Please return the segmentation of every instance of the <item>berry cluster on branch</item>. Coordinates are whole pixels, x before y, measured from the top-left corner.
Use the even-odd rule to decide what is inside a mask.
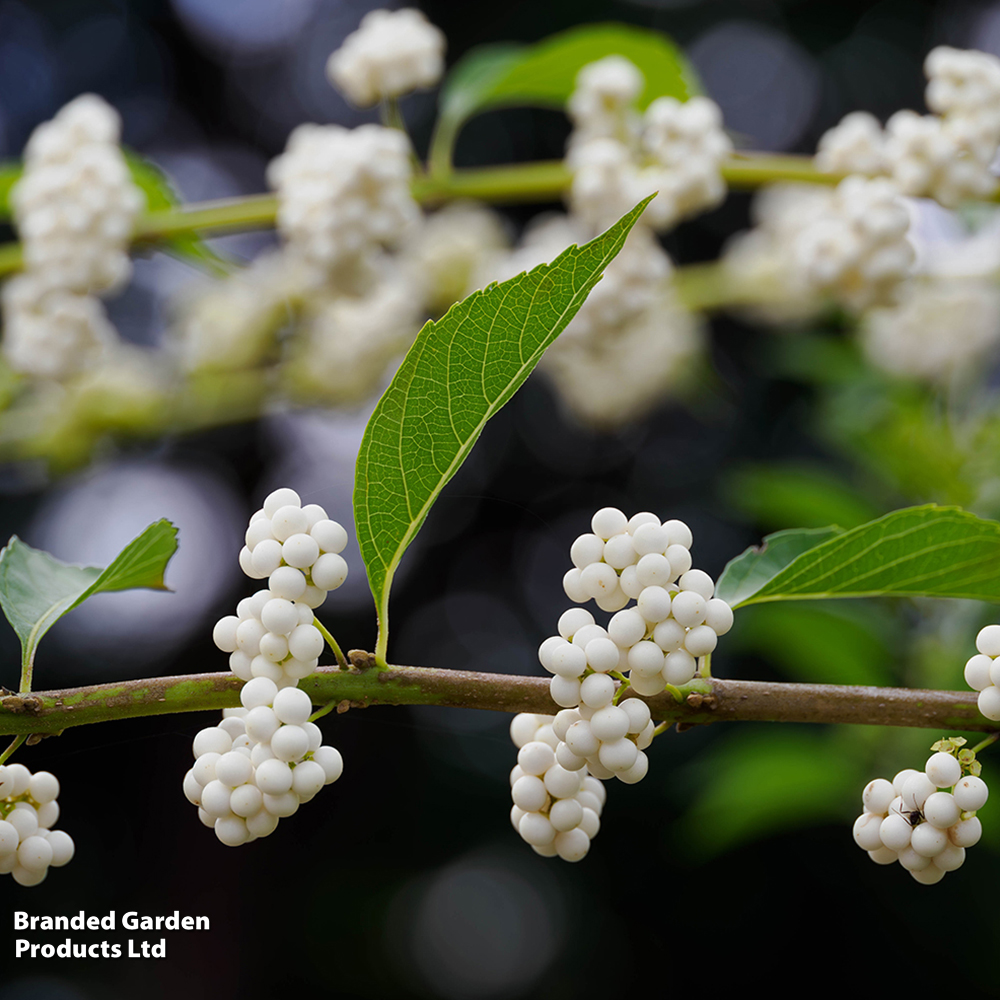
[[[864,810],[854,824],[854,839],[877,864],[891,864],[897,861],[921,884],[935,884],[948,872],[956,870],[965,862],[966,848],[973,846],[981,839],[982,827],[976,813],[988,799],[988,787],[978,775],[980,767],[974,753],[958,749],[966,742],[963,738],[941,740],[932,747],[936,752],[927,760],[924,771],[909,769],[900,772],[891,780],[876,778],[865,787],[862,798]]]
[[[53,828],[59,817],[60,810],[57,800],[60,788],[58,779],[48,771],[32,772],[20,763],[0,765],[0,874],[9,874],[22,886],[34,886],[44,881],[50,867],[61,867],[71,860],[76,850],[70,834]]]
[[[250,520],[239,562],[251,579],[268,579],[268,588],[240,602],[236,615],[219,620],[212,635],[217,647],[230,654],[230,670],[245,683],[240,693],[242,708],[225,710],[220,725],[202,730],[193,740],[194,765],[184,777],[183,789],[188,800],[199,808],[199,816],[226,846],[238,846],[274,832],[279,819],[289,816],[342,774],[343,761],[337,748],[323,745],[321,729],[309,719],[313,708],[309,696],[296,685],[315,671],[324,645],[323,635],[314,624],[314,609],[347,578],[347,565],[340,553],[348,542],[346,530],[317,504],[302,506],[298,493],[285,487],[271,493]]]
[[[594,513],[591,532],[578,537],[569,550],[574,567],[565,574],[564,588],[569,598],[581,604],[593,599],[601,610],[615,613],[605,629],[586,608],[570,608],[559,618],[558,635],[546,639],[539,648],[539,661],[552,676],[549,694],[564,709],[555,716],[517,715],[510,735],[520,752],[511,779],[514,808],[511,819],[523,838],[539,853],[575,861],[583,857],[596,830],[599,809],[592,818],[581,813],[573,803],[594,783],[616,777],[627,785],[643,780],[649,768],[646,751],[656,732],[647,703],[625,694],[656,695],[668,685],[685,684],[695,676],[698,658],[708,656],[733,622],[732,609],[714,595],[714,584],[708,574],[691,568],[692,532],[683,522],[643,512],[630,517],[610,506]]]

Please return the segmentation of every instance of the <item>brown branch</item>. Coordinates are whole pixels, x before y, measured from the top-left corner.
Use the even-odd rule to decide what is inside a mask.
[[[960,692],[748,681],[696,679],[681,689],[685,699],[680,704],[667,694],[647,699],[655,719],[687,727],[721,721],[762,721],[902,726],[950,731],[993,731],[998,727],[979,714],[974,690]],[[548,678],[417,667],[394,666],[381,671],[374,668],[371,653],[351,651],[351,670],[324,667],[299,684],[317,705],[335,704],[339,710],[377,705],[437,705],[509,712],[553,713],[559,710],[549,697]],[[127,718],[238,707],[241,681],[229,672],[146,679],[0,697],[0,735],[53,734],[73,726]]]

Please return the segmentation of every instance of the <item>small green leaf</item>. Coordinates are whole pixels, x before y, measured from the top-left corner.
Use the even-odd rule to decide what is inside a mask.
[[[96,593],[138,588],[165,589],[163,578],[167,563],[177,548],[176,529],[169,521],[161,520],[149,526],[122,551],[106,569],[65,564],[44,551],[33,548],[14,536],[0,554],[0,606],[22,643],[22,681],[29,678],[38,643],[57,620]],[[22,691],[31,689],[22,683]]]
[[[802,529],[790,529],[766,536],[761,546],[748,548],[743,554],[728,563],[719,579],[715,594],[735,608],[761,589],[800,555],[841,533],[842,529],[835,526],[822,528]]]
[[[10,196],[11,190],[23,172],[23,164],[18,160],[0,164],[0,219],[9,219],[12,213],[12,208],[10,202]]]
[[[475,48],[456,63],[449,73],[440,94],[440,112],[442,117],[457,121],[463,121],[485,107],[490,94],[494,92],[499,82],[516,70],[517,65],[524,59],[529,47],[514,43],[498,43]]]
[[[571,246],[551,263],[476,292],[454,306],[439,320],[426,323],[369,419],[358,454],[355,479],[354,512],[359,544],[379,616],[378,659],[384,663],[387,638],[388,600],[393,575],[406,548],[412,542],[439,493],[459,469],[489,419],[505,405],[535,367],[547,347],[569,323],[620,248],[650,198],[646,199],[603,234],[581,247]]]
[[[610,55],[623,55],[636,65],[646,80],[638,104],[642,110],[659,96],[672,96],[682,100],[701,91],[694,69],[671,39],[660,32],[616,23],[582,25],[525,47],[508,43],[475,48],[455,64],[441,90],[439,119],[430,159],[437,165],[450,158],[450,151],[461,125],[473,115],[489,109],[516,106],[563,107],[574,89],[577,74],[584,66]]]
[[[126,151],[125,156],[133,181],[145,195],[148,212],[162,211],[178,207],[183,202],[169,178],[160,167],[151,161],[131,151]],[[219,277],[232,273],[233,265],[217,253],[202,239],[194,233],[174,234],[156,242],[157,248]]]
[[[925,505],[896,511],[876,520],[847,531],[838,528],[820,529],[810,532],[781,532],[766,539],[763,552],[751,549],[729,563],[720,580],[721,596],[734,606],[782,600],[882,596],[915,596],[963,598],[1000,602],[1000,524],[956,508]],[[810,544],[825,530],[829,536],[818,544]],[[772,546],[774,538],[783,544]]]

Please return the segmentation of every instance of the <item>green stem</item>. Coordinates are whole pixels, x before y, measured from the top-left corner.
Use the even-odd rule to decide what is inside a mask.
[[[413,195],[419,202],[432,205],[458,199],[476,199],[498,204],[554,201],[560,199],[569,187],[572,175],[562,160],[453,170],[451,166],[449,137],[443,128],[434,137],[427,173],[419,173],[412,182]],[[138,223],[133,240],[140,245],[182,234],[220,234],[274,226],[278,208],[277,197],[271,193],[210,202],[150,213]],[[817,170],[811,157],[741,152],[730,157],[721,167],[722,176],[732,189],[754,189],[764,185],[785,181],[833,185],[842,180],[842,175],[824,173]],[[21,251],[18,243],[0,244],[0,276],[21,268]],[[988,200],[1000,201],[1000,187]]]
[[[665,693],[669,694],[678,704],[683,703],[684,699],[684,695],[681,690],[677,687],[668,683],[665,686]]]
[[[261,194],[241,198],[227,199],[198,203],[179,209],[171,209],[150,213],[139,222],[134,235],[136,241],[147,242],[171,236],[196,232],[208,232],[219,234],[274,226],[278,209],[277,195]]]
[[[23,734],[15,737],[11,743],[0,755],[0,765],[4,764],[12,755],[27,739],[27,734]]]
[[[445,179],[452,173],[453,167],[452,153],[462,121],[446,116],[439,116],[435,125],[431,138],[428,154],[428,172],[436,181]]]
[[[981,750],[989,746],[997,740],[1000,736],[1000,732],[995,732],[971,749],[973,753],[977,753]]]
[[[329,714],[332,710],[336,708],[339,703],[335,700],[330,702],[310,715],[309,720],[307,721],[315,722]]]
[[[711,653],[709,653],[700,658],[698,662],[698,667],[697,676],[707,679],[711,678]]]
[[[777,155],[747,151],[734,154],[723,163],[721,171],[723,178],[731,189],[742,190],[752,190],[764,185],[782,182],[814,183],[829,186],[836,185],[844,178],[843,174],[827,173],[817,170],[813,157],[790,155]]]
[[[319,620],[314,615],[313,624],[321,634],[335,656],[338,664],[341,669],[345,670],[349,669],[349,663],[340,646],[332,635]]]

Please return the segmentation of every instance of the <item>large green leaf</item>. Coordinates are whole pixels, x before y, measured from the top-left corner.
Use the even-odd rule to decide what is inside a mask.
[[[603,234],[581,247],[571,246],[550,263],[477,292],[453,306],[443,318],[425,324],[370,418],[359,451],[355,476],[354,511],[359,544],[379,616],[378,658],[384,660],[387,639],[388,599],[393,575],[401,557],[418,532],[438,494],[459,469],[490,418],[512,397],[559,333],[566,327],[616,254],[650,198],[646,199]]]
[[[896,511],[850,530],[835,528],[782,532],[767,537],[763,549],[750,549],[730,562],[719,581],[718,594],[733,606],[780,600],[878,596],[918,596],[966,598],[1000,602],[1000,523],[977,517],[959,508],[925,505]]]
[[[841,533],[842,529],[834,526],[824,528],[792,529],[774,533],[765,537],[761,546],[748,548],[743,554],[728,563],[718,581],[715,594],[734,607],[741,605],[760,590],[800,555]]]
[[[137,588],[165,589],[163,578],[167,563],[177,548],[176,529],[168,520],[161,520],[151,525],[125,547],[107,568],[83,567],[64,563],[44,551],[33,548],[14,536],[0,554],[0,606],[22,642],[22,676],[31,669],[38,643],[57,620],[96,593]]]
[[[641,109],[660,96],[671,96],[684,100],[701,90],[692,66],[669,37],[659,32],[616,23],[583,25],[555,35],[527,47],[508,43],[475,48],[456,63],[443,86],[440,98],[440,114],[431,159],[438,164],[448,154],[462,123],[474,114],[499,107],[528,106],[562,108],[573,91],[577,75],[584,66],[610,55],[621,55],[633,62],[645,77],[645,87],[638,101]]]

